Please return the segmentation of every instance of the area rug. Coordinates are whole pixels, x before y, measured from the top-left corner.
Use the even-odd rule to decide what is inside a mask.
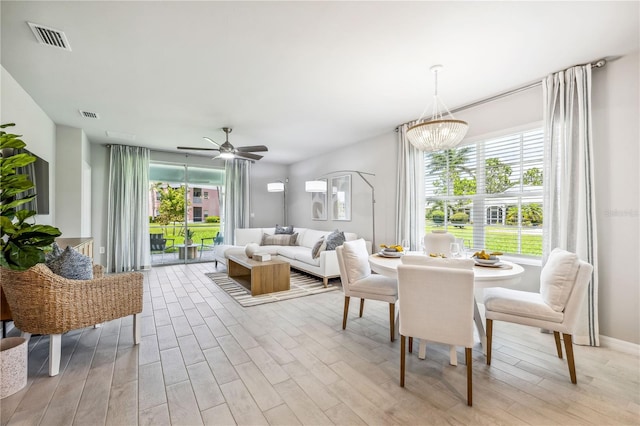
[[[328,286],[325,288],[321,279],[313,276],[291,271],[290,276],[290,290],[265,294],[256,296],[252,296],[248,290],[244,287],[228,277],[226,272],[206,273],[205,275],[226,292],[237,302],[244,307],[249,307],[267,303],[271,303],[290,299],[324,293],[339,290],[338,279],[329,280]]]

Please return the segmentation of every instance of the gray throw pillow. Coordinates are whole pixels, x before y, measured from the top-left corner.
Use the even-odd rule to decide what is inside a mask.
[[[47,264],[55,259],[60,256],[63,252],[63,251],[58,245],[55,241],[51,247],[51,251],[47,252],[45,255],[45,263],[48,263]]]
[[[86,280],[93,279],[93,263],[91,258],[80,253],[69,246],[56,258],[45,264],[50,268],[52,272],[65,278],[79,280]]]
[[[277,224],[276,223],[275,230],[275,234],[288,234],[290,235],[294,233],[294,227],[290,225],[291,226],[281,226]]]
[[[326,250],[325,236],[322,236],[314,245],[312,249],[312,259],[316,259],[320,257],[320,252]]]
[[[336,229],[335,231],[334,231],[325,238],[326,244],[326,251],[335,250],[337,246],[341,246],[346,240],[343,232]]]
[[[292,246],[296,245],[296,242],[298,235],[297,233],[291,235],[287,234],[271,235],[265,234],[263,235],[261,244],[262,246],[269,245]]]

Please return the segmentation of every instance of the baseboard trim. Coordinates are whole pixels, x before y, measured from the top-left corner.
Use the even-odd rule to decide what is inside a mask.
[[[640,355],[640,345],[634,343],[621,340],[606,336],[600,335],[600,343],[602,347],[606,347],[614,350],[636,356]]]

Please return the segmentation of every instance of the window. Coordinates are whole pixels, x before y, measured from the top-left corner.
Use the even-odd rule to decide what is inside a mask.
[[[543,184],[542,180],[543,154],[543,130],[539,128],[484,140],[450,150],[425,154],[425,207],[426,231],[443,227],[458,237],[469,241],[470,247],[530,256],[542,256],[542,212]]]
[[[208,199],[209,197],[209,193],[208,191],[204,191],[204,199]]]

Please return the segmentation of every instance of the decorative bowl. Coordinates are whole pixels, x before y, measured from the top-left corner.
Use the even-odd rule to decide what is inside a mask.
[[[476,262],[480,264],[491,265],[498,263],[500,260],[497,256],[493,255],[491,255],[489,259],[482,259],[474,256],[473,258]]]

